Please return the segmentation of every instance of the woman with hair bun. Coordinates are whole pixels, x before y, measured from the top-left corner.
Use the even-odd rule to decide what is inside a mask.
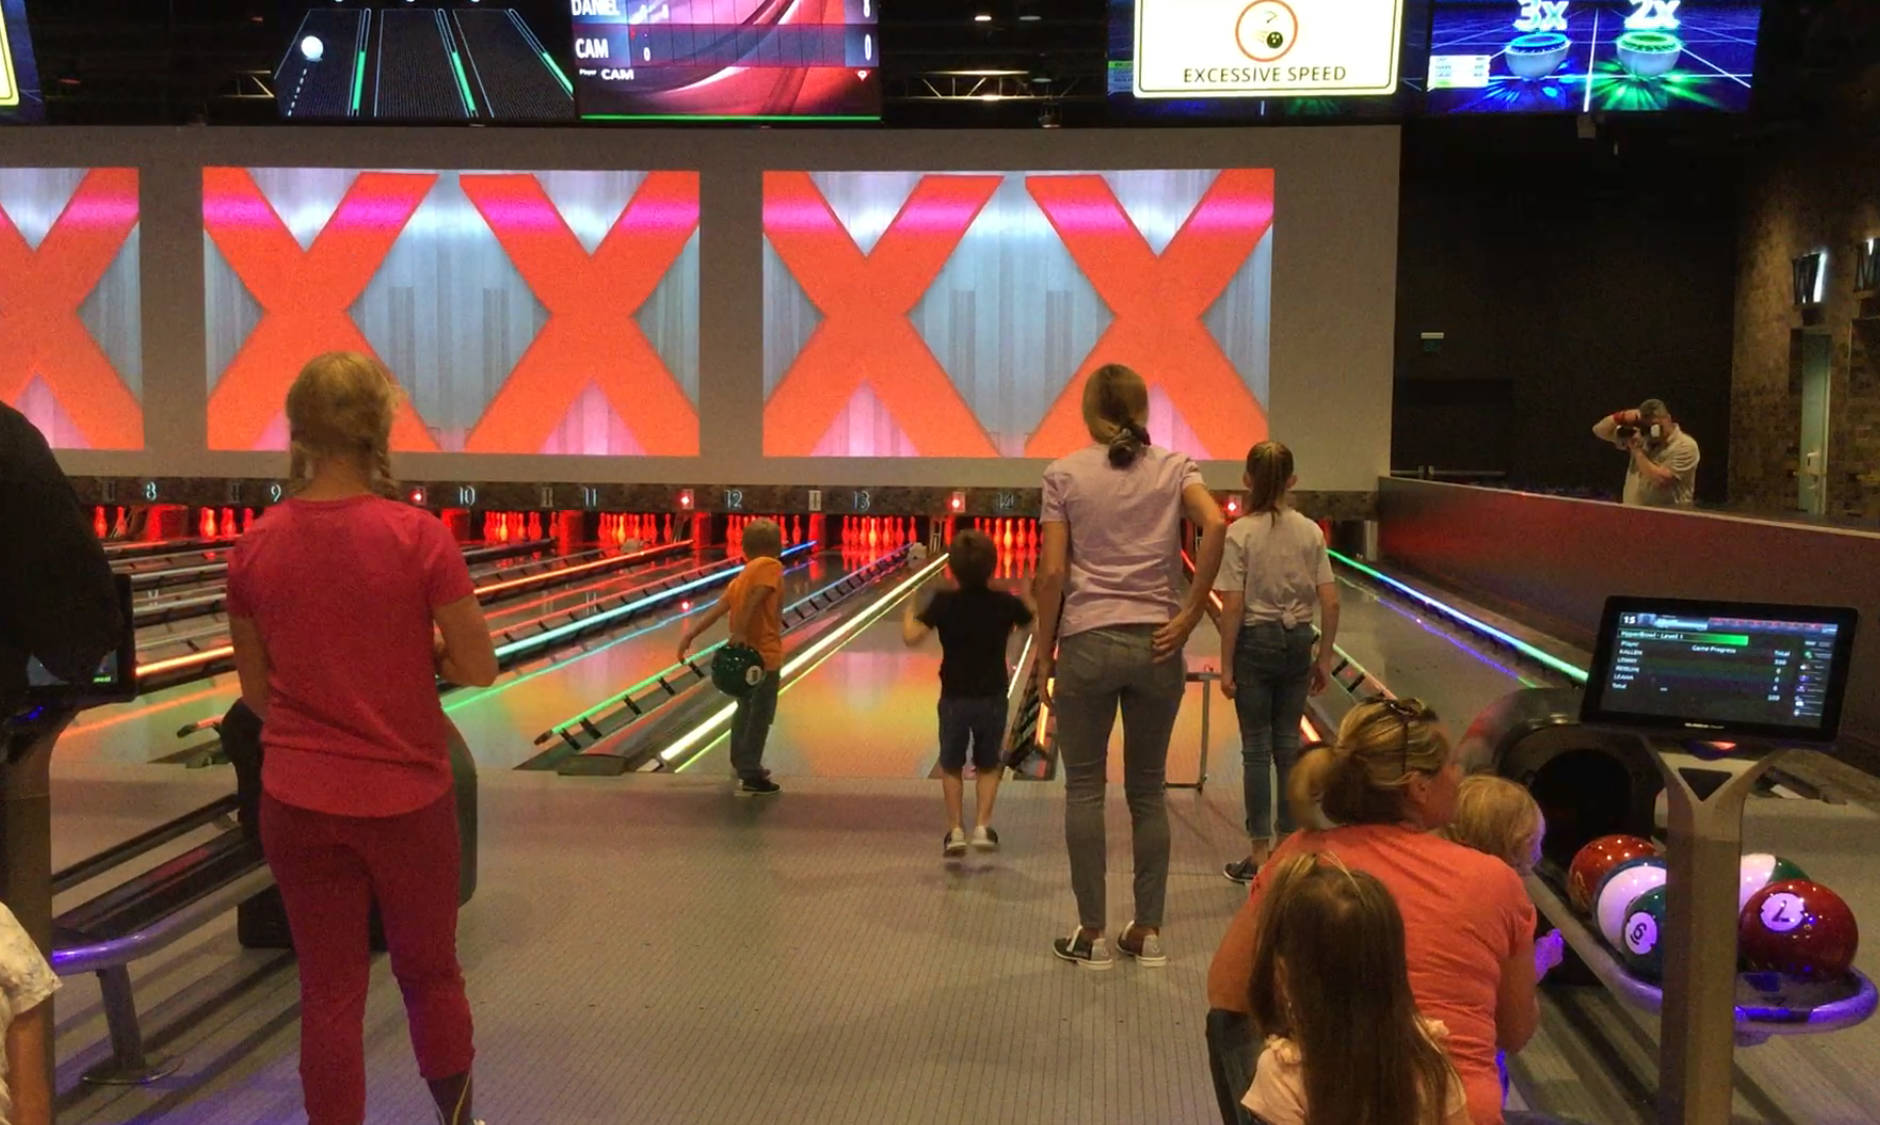
[[[1193,459],[1149,444],[1147,387],[1139,374],[1114,363],[1093,371],[1083,387],[1083,414],[1093,443],[1049,465],[1044,478],[1035,634],[1035,672],[1041,696],[1055,699],[1058,746],[1066,777],[1066,837],[1080,926],[1053,944],[1057,957],[1087,969],[1108,969],[1114,963],[1107,944],[1105,800],[1107,747],[1120,708],[1124,731],[1124,781],[1133,830],[1135,916],[1115,944],[1142,965],[1167,964],[1160,937],[1170,846],[1164,789],[1168,742],[1185,687],[1184,645],[1201,617],[1222,557],[1226,524]],[[1181,527],[1184,517],[1201,531],[1193,582],[1182,592]]]
[[[1533,1033],[1538,1017],[1533,943],[1535,910],[1514,870],[1496,859],[1433,834],[1453,817],[1462,773],[1453,747],[1430,710],[1413,698],[1363,703],[1346,715],[1334,744],[1313,748],[1301,757],[1287,781],[1294,816],[1302,826],[1330,822],[1330,829],[1301,829],[1279,845],[1271,859],[1276,866],[1298,854],[1322,853],[1376,877],[1393,896],[1403,916],[1410,981],[1417,1009],[1448,1028],[1447,1048],[1463,1083],[1474,1125],[1498,1125],[1503,1119],[1496,1049],[1517,1051]],[[1251,1036],[1246,1020],[1255,959],[1256,921],[1270,879],[1263,867],[1214,959],[1209,976],[1209,1051],[1226,1122],[1251,1078]],[[1291,1003],[1310,1006],[1313,996],[1294,996]]]

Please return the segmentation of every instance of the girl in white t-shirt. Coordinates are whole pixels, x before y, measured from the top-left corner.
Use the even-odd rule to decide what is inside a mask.
[[[53,994],[60,984],[42,954],[8,908],[0,904],[0,1030],[4,1036],[4,1056],[0,1058],[0,1125],[48,1125],[51,1121],[51,1093],[45,1078],[45,1060],[49,1045],[43,1021],[24,1018]]]
[[[1464,1090],[1444,1050],[1445,1027],[1417,1015],[1409,983],[1403,921],[1390,892],[1373,875],[1347,869],[1332,856],[1301,855],[1276,872],[1261,906],[1250,995],[1254,1024],[1266,1038],[1253,1081],[1242,1102],[1258,1122],[1275,1125],[1470,1125]]]
[[[1234,702],[1242,740],[1243,797],[1250,852],[1225,864],[1224,875],[1236,882],[1249,884],[1274,845],[1294,829],[1288,802],[1281,798],[1276,819],[1272,809],[1274,792],[1285,793],[1290,769],[1300,754],[1302,720],[1308,695],[1322,691],[1329,681],[1340,606],[1323,532],[1318,525],[1291,507],[1290,494],[1296,483],[1293,454],[1281,443],[1264,440],[1248,452],[1244,481],[1248,490],[1248,514],[1229,528],[1221,566],[1214,587],[1223,602],[1220,618],[1222,692]],[[1321,625],[1314,631],[1315,609]]]

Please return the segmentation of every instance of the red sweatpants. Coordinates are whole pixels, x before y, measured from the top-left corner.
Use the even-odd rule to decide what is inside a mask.
[[[378,902],[394,974],[404,996],[412,1042],[422,1077],[433,1081],[469,1072],[473,1058],[472,1021],[455,947],[460,847],[453,794],[415,812],[382,819],[342,817],[289,806],[264,793],[259,822],[263,849],[281,891],[299,963],[301,991],[301,1077],[309,1125],[362,1125],[365,1119],[363,1021],[369,981],[369,915],[372,902]]]

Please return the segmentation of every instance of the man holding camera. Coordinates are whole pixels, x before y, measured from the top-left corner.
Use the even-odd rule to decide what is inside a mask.
[[[1701,457],[1697,441],[1681,429],[1662,400],[1648,398],[1638,409],[1618,411],[1598,421],[1592,429],[1595,436],[1630,454],[1622,501],[1627,505],[1662,507],[1690,507],[1693,502],[1695,473]]]

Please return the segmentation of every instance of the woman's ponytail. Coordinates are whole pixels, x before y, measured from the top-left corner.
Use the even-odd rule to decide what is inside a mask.
[[[1095,441],[1108,447],[1108,461],[1115,467],[1125,468],[1134,463],[1151,440],[1146,425],[1148,402],[1146,384],[1138,373],[1121,364],[1107,364],[1094,371],[1086,382],[1083,394],[1083,412],[1088,431]]]

